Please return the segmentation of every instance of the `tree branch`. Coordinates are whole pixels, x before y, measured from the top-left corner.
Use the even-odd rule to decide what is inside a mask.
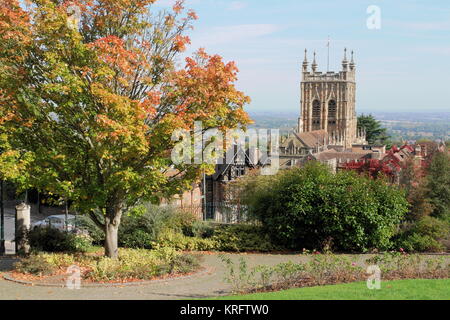
[[[89,215],[91,219],[97,226],[103,230],[105,227],[105,225],[106,224],[102,223],[93,210],[90,210],[89,213]]]

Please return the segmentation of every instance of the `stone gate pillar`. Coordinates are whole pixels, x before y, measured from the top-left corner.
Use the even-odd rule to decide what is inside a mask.
[[[22,203],[15,207],[15,244],[16,254],[26,254],[30,252],[30,247],[27,238],[27,233],[30,229],[31,221],[30,213],[31,211],[31,207],[25,203]]]

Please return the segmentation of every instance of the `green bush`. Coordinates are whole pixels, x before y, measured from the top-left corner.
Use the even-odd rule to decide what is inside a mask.
[[[55,252],[69,252],[73,253],[80,252],[87,252],[92,245],[92,240],[89,236],[83,235],[79,235],[69,232],[61,231],[54,228],[36,228],[29,231],[27,235],[31,249],[34,251]]]
[[[162,248],[154,251],[130,249],[121,249],[119,260],[114,260],[103,257],[89,264],[90,270],[84,277],[89,278],[95,281],[108,281],[134,279],[147,280],[159,276],[170,274],[184,274],[192,272],[199,268],[199,262],[198,258],[190,255],[183,255],[170,248]]]
[[[191,214],[180,211],[172,207],[162,207],[146,204],[146,205],[136,209],[132,212],[123,218],[122,222],[119,228],[119,245],[123,247],[134,248],[145,248],[149,249],[153,248],[153,243],[158,242],[162,234],[167,232],[167,230],[171,230],[176,233],[183,234],[192,234],[192,227],[197,219]]]
[[[194,221],[190,229],[190,232],[184,234],[187,236],[200,238],[204,239],[211,238],[214,234],[216,227],[217,226],[210,222],[201,221],[197,220],[198,221]]]
[[[173,248],[177,250],[188,251],[213,251],[217,250],[218,245],[214,240],[210,239],[205,239],[192,237],[188,237],[183,234],[170,229],[166,229],[166,231],[160,235],[158,239],[151,244],[154,249],[159,247],[166,248]]]
[[[400,242],[400,246],[404,249],[409,252],[441,252],[445,250],[445,246],[435,239],[427,235],[416,233],[412,233],[404,240]]]
[[[171,207],[161,207],[150,205],[145,205],[135,209],[123,218],[119,230],[119,246],[126,248],[141,249],[172,248],[184,251],[218,251],[241,252],[252,251],[267,252],[279,249],[279,247],[273,245],[270,238],[261,227],[249,225],[224,225],[215,223],[199,221],[194,215],[177,210]],[[98,239],[104,239],[104,233],[92,223],[88,217],[83,217],[82,222],[83,229],[87,230]]]
[[[263,252],[268,252],[281,249],[272,244],[268,235],[266,235],[261,227],[250,225],[214,225],[208,224],[208,229],[206,233],[200,232],[197,237],[188,237],[181,233],[171,229],[166,229],[155,242],[150,245],[154,248],[161,247],[169,247],[185,251],[211,251],[234,252],[248,252],[252,251]],[[205,237],[207,234],[208,238]]]
[[[110,281],[120,279],[127,279],[131,278],[138,279],[147,279],[167,273],[168,267],[166,266],[171,264],[175,256],[178,255],[175,251],[166,249],[155,251],[129,249],[121,250],[119,259],[115,260],[104,257],[94,260],[90,265],[90,271],[87,273],[86,278],[90,278],[96,281]]]
[[[261,227],[250,225],[224,225],[216,228],[211,239],[217,243],[216,249],[219,251],[230,252],[247,252],[251,251],[266,252],[274,251],[280,248],[273,245],[269,236]]]
[[[130,232],[132,233],[122,234],[121,235],[120,241],[121,247],[139,249],[137,248],[146,249],[151,249],[152,247],[152,241],[154,241],[154,239],[153,235],[141,229],[140,229],[135,230]]]
[[[296,250],[330,247],[335,250],[364,252],[374,248],[381,249],[388,249],[392,244],[391,240],[408,209],[408,205],[403,192],[399,188],[390,185],[382,179],[375,180],[349,171],[340,171],[334,175],[327,166],[312,161],[303,168],[284,171],[273,177],[262,176],[249,179],[244,194],[243,201],[248,205],[250,214],[262,223],[265,230],[276,244]]]
[[[182,233],[187,236],[194,235],[193,227],[198,221],[197,217],[193,214],[188,212],[176,210],[172,210],[170,213],[166,222],[166,228]]]
[[[134,248],[151,249],[150,243],[156,240],[161,232],[167,228],[172,228],[183,232],[184,229],[189,229],[190,222],[192,218],[189,214],[185,217],[173,207],[161,207],[149,204],[145,204],[134,208],[123,217],[119,229],[119,246],[127,248]],[[105,237],[104,231],[93,222],[89,216],[86,215],[77,217],[77,226],[82,229],[87,231],[92,239],[94,244],[99,245],[103,245]]]
[[[446,221],[428,216],[426,216],[414,223],[407,224],[398,237],[397,243],[397,247],[402,248],[409,252],[441,252],[446,250],[444,243],[450,239],[450,224]]]

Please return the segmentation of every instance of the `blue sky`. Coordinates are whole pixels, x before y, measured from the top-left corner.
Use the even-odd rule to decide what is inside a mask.
[[[297,113],[299,109],[300,94],[299,87],[304,48],[317,51],[320,71],[326,71],[327,51],[327,37],[331,36],[331,70],[340,70],[344,47],[354,50],[357,66],[357,108],[359,112],[390,111],[450,111],[450,104],[447,94],[450,90],[450,0],[368,0],[238,0],[187,0],[187,7],[194,9],[200,17],[191,33],[192,43],[191,50],[205,46],[207,53],[219,53],[227,60],[235,60],[240,70],[238,87],[252,98],[252,104],[246,108],[250,112],[267,111]],[[367,26],[367,9],[371,4],[381,8],[381,30],[370,30]],[[168,4],[172,0],[160,0],[159,7]]]

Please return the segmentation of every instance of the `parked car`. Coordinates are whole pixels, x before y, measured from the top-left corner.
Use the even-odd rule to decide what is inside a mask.
[[[55,228],[59,230],[64,231],[66,230],[66,216],[64,215],[52,215],[43,220],[36,222],[31,224],[31,228],[34,229],[34,228],[47,227]],[[76,216],[72,215],[68,215],[67,218],[67,230],[70,231],[74,231],[77,229],[76,226]]]

